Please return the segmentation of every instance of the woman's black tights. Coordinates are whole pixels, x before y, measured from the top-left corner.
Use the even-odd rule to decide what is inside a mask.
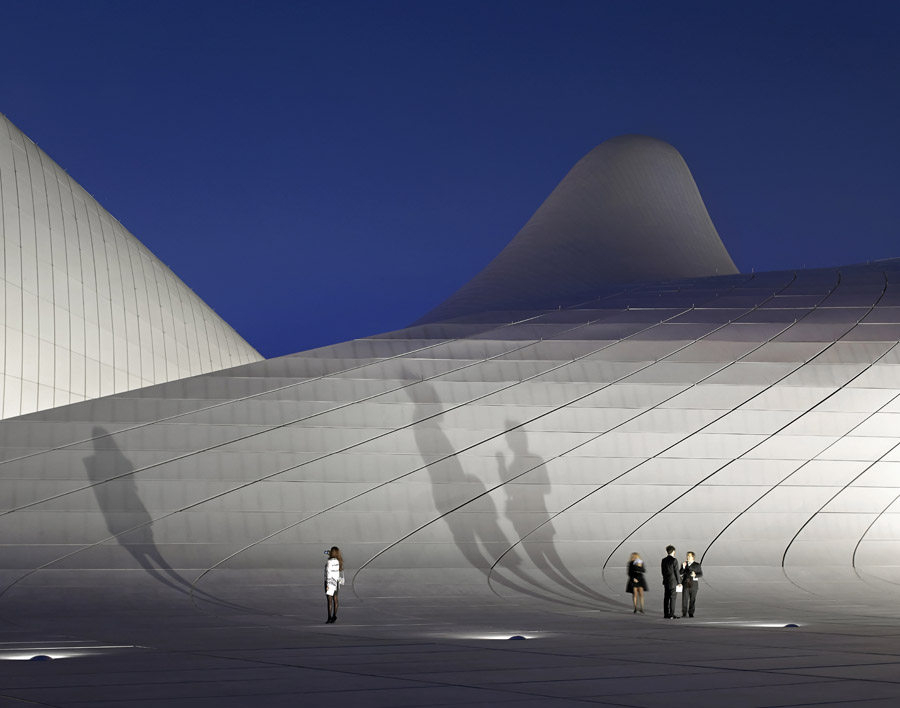
[[[326,595],[328,616],[328,622],[331,623],[335,622],[337,618],[338,602],[338,595],[335,591],[335,595]]]

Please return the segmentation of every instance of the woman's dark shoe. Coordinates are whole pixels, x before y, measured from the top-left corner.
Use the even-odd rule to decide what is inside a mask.
[[[329,616],[326,622],[327,623],[329,624],[334,622],[336,618],[337,617],[331,616]]]

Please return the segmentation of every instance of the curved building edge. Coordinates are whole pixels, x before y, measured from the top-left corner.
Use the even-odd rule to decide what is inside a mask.
[[[0,353],[0,417],[6,418],[260,360],[261,356],[167,267],[117,221],[41,149],[4,116],[0,114],[0,184],[2,267],[0,271],[0,327],[4,344]]]
[[[858,610],[859,602],[837,603],[838,598],[862,598],[900,584],[896,565],[900,456],[900,259],[846,268],[730,275],[600,289],[591,301],[572,308],[486,315],[477,321],[428,324],[72,405],[0,423],[0,477],[7,505],[3,515],[6,607],[58,607],[57,588],[71,577],[83,602],[115,607],[124,586],[164,604],[208,599],[266,610],[296,607],[297,597],[320,597],[322,548],[342,547],[353,594],[361,598],[403,597],[411,585],[430,598],[469,596],[537,600],[573,607],[623,607],[624,567],[632,550],[653,562],[668,544],[695,552],[705,565],[703,604],[743,602],[748,606],[808,604],[826,582],[835,613]]]
[[[564,307],[590,297],[597,289],[608,284],[732,274],[738,271],[713,225],[693,178],[681,154],[667,142],[641,135],[626,135],[609,139],[593,149],[574,166],[515,237],[480,273],[416,323],[434,322],[491,310]]]

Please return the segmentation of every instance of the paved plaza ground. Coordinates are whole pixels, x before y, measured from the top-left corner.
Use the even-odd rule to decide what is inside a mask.
[[[270,614],[187,608],[164,615],[151,607],[116,610],[120,614],[43,617],[33,607],[23,616],[4,615],[0,669],[0,706],[109,707],[205,707],[333,705],[350,706],[564,706],[587,705],[644,707],[671,706],[755,708],[764,706],[855,705],[870,707],[900,705],[900,619],[893,619],[891,609],[900,609],[895,597],[871,598],[857,607],[804,594],[785,606],[728,600],[713,591],[700,596],[697,618],[664,621],[658,608],[661,592],[649,593],[647,615],[634,615],[626,604],[597,608],[504,599],[443,598],[439,601],[398,597],[360,600],[348,592],[337,624],[324,625],[324,606],[282,607]],[[11,660],[42,654],[58,657],[48,661]]]

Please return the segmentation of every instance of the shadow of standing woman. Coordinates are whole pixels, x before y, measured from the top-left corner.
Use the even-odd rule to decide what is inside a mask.
[[[154,541],[151,516],[139,495],[134,474],[135,468],[118,448],[109,431],[98,426],[92,430],[94,453],[83,460],[94,493],[108,529],[122,547],[126,549],[142,568],[156,580],[181,593],[190,594],[192,585],[169,565],[160,552]]]

